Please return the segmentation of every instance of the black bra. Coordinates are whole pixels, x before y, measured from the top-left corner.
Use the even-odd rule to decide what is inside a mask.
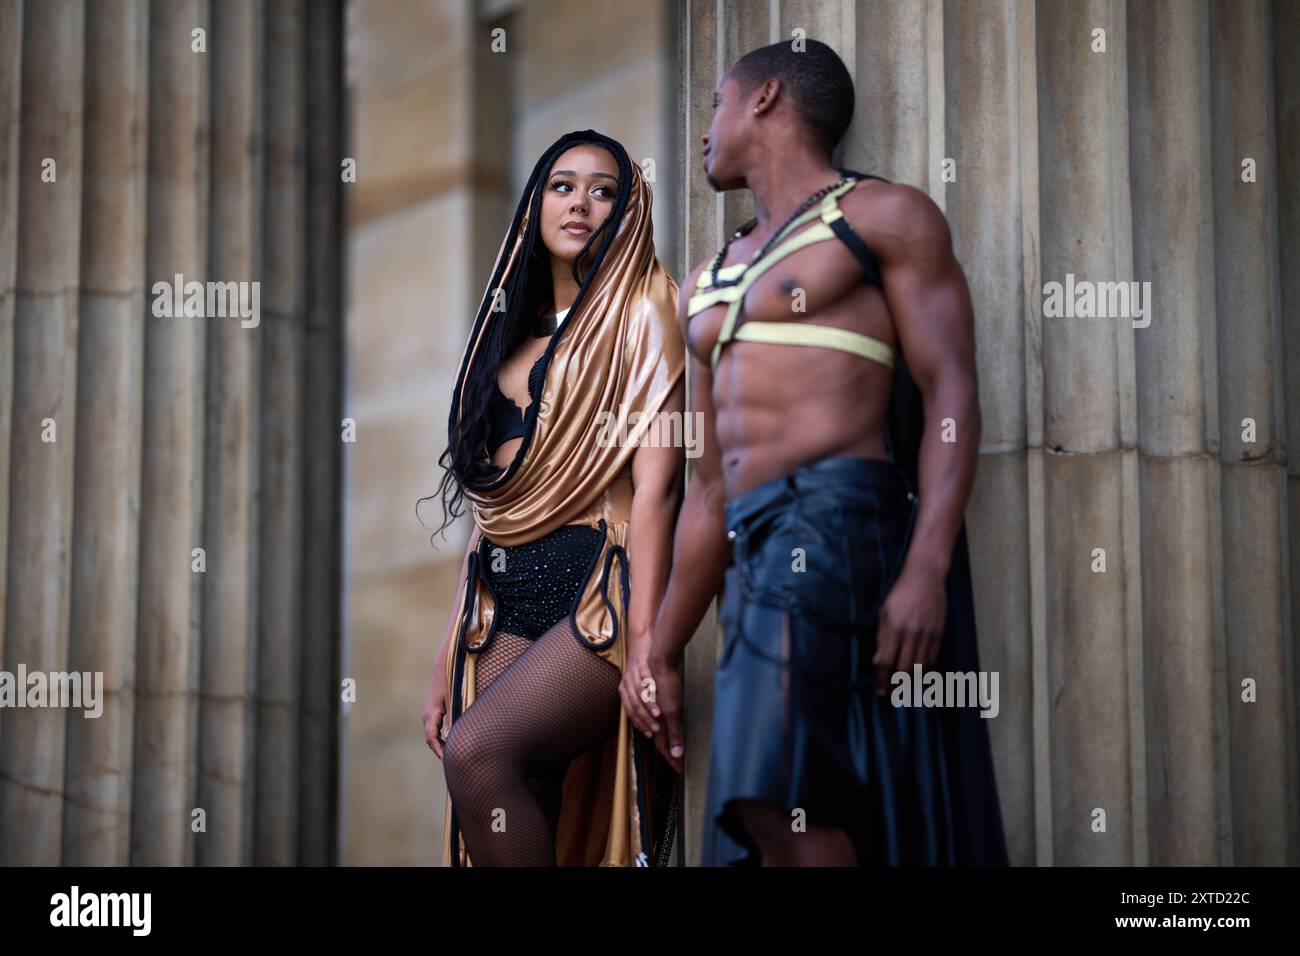
[[[488,416],[489,420],[488,439],[488,446],[493,454],[506,440],[525,435],[524,411],[509,397],[502,392],[498,383],[494,389],[494,393],[489,400]],[[531,401],[536,402],[539,398],[544,376],[544,360],[546,356],[544,352],[535,362],[529,374],[528,388]]]

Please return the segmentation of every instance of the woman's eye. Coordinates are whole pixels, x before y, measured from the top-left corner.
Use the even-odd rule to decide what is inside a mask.
[[[552,184],[552,188],[559,191],[561,187],[567,187],[572,188],[567,182],[563,181],[558,181]]]

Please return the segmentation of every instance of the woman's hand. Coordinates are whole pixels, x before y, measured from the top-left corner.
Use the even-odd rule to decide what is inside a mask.
[[[443,759],[443,748],[444,742],[441,735],[443,721],[448,709],[446,684],[443,678],[444,670],[443,662],[440,658],[435,665],[431,680],[430,690],[424,708],[423,721],[426,743],[439,759]]]
[[[652,737],[661,729],[656,719],[661,715],[656,702],[656,686],[649,660],[651,642],[647,637],[629,641],[628,660],[619,687],[624,707],[636,728],[648,737]]]

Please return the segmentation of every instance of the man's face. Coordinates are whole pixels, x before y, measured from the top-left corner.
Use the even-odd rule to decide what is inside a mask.
[[[709,183],[717,191],[740,188],[746,184],[736,171],[738,159],[749,131],[749,113],[736,81],[728,74],[715,92],[712,121],[708,130],[702,137],[703,166]]]

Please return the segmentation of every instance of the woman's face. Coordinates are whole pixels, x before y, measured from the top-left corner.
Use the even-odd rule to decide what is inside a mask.
[[[540,213],[540,234],[551,256],[570,264],[597,228],[604,222],[613,209],[619,188],[617,163],[608,151],[596,145],[578,145],[558,155],[545,182]]]

